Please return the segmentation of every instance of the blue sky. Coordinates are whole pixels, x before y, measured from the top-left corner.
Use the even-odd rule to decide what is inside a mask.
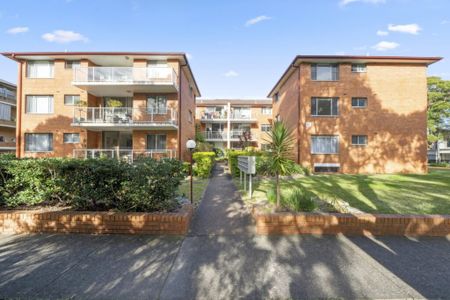
[[[196,1],[180,0],[153,1],[135,0],[16,0],[4,1],[0,7],[0,51],[179,51],[187,53],[203,97],[253,98],[266,96],[296,54],[337,54],[433,56],[450,57],[450,0],[318,0],[314,1],[276,0],[271,1],[259,0]],[[17,82],[17,68],[15,63],[2,57],[0,61],[0,78],[13,82]],[[429,68],[429,75],[437,75],[450,80],[450,64],[447,58]]]

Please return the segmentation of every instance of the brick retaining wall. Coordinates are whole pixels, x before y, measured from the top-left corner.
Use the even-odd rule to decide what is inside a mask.
[[[183,235],[187,233],[193,210],[192,206],[188,204],[183,206],[179,212],[173,213],[135,213],[113,212],[89,212],[67,211],[0,211],[0,233],[65,233],[106,234],[150,234],[173,235]]]
[[[266,235],[274,234],[279,235],[302,234],[332,234],[361,235],[389,235],[430,236],[450,236],[450,215],[400,215],[378,214],[350,214],[328,213],[263,213],[254,207],[253,214],[256,224],[256,233]]]

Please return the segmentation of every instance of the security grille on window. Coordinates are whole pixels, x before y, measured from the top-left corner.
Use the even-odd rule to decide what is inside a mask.
[[[30,78],[53,78],[54,76],[54,65],[52,61],[31,61],[27,62],[27,77]]]
[[[338,114],[338,98],[323,98],[313,97],[311,100],[311,115],[314,116],[337,116]]]
[[[353,99],[352,97],[352,107],[357,108],[365,108],[367,105],[367,98],[358,97],[354,97]]]
[[[339,65],[337,64],[312,64],[311,67],[311,78],[312,80],[323,81],[335,81],[339,80]]]
[[[261,131],[264,132],[270,132],[271,130],[271,125],[269,124],[262,124],[261,127]]]
[[[6,104],[0,103],[0,119],[2,120],[11,121],[11,106]]]
[[[79,133],[64,133],[63,138],[64,143],[78,143],[80,142],[80,138]]]
[[[270,107],[262,107],[262,114],[265,115],[271,115],[272,113],[272,108]]]
[[[337,154],[339,151],[339,137],[337,136],[312,136],[312,142],[311,153],[314,154]]]
[[[367,70],[367,68],[365,64],[352,64],[351,68],[352,72],[357,73],[365,73]]]
[[[167,112],[167,97],[165,96],[151,96],[147,98],[147,109],[149,113],[158,114],[166,114]]]
[[[367,145],[367,136],[365,135],[353,135],[352,138],[352,145],[359,145],[363,146]]]
[[[53,96],[35,95],[33,96],[27,96],[26,99],[26,112],[29,113],[44,114],[53,113]]]
[[[149,134],[151,135],[147,135],[147,149],[150,150],[162,150],[166,149],[166,142],[167,136],[163,134]]]
[[[25,151],[34,152],[45,152],[52,151],[53,149],[53,134],[49,133],[26,133],[25,136]]]
[[[81,64],[79,60],[67,60],[65,63],[65,67],[66,69],[70,69],[77,68],[81,66]]]
[[[64,98],[64,104],[67,105],[78,105],[80,102],[80,96],[78,95],[65,95]]]

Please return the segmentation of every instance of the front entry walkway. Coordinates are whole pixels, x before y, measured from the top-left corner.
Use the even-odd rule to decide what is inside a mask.
[[[217,165],[204,198],[193,220],[191,230],[186,237],[58,235],[0,235],[0,298],[35,298],[166,299],[188,299],[335,298],[447,298],[450,293],[450,241],[444,238],[430,238],[412,239],[401,237],[379,237],[375,238],[334,236],[258,236],[253,233],[251,217],[244,207],[230,177],[224,173],[223,166]]]

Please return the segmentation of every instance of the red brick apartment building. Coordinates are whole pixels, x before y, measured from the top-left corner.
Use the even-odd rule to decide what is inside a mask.
[[[293,154],[297,162],[318,172],[365,173],[423,173],[427,171],[427,66],[442,59],[438,57],[339,56],[297,56],[292,62],[269,94],[273,101],[273,119],[282,120],[293,130],[296,137],[295,149]]]
[[[195,135],[195,100],[200,93],[187,59],[185,53],[117,52],[66,52],[24,53],[3,53],[3,55],[18,62],[19,70],[17,97],[17,125],[16,136],[17,146],[16,153],[17,157],[41,157],[45,156],[68,157],[97,157],[102,156],[134,158],[139,156],[187,158],[186,141]]]
[[[240,149],[244,144],[262,149],[266,143],[267,133],[271,129],[272,109],[272,99],[197,99],[196,106],[196,117],[199,128],[204,137],[206,142],[213,144],[215,148],[226,149]]]
[[[16,85],[6,81],[0,79],[0,153],[11,152],[15,152],[15,139],[16,121],[15,123],[16,115]]]

